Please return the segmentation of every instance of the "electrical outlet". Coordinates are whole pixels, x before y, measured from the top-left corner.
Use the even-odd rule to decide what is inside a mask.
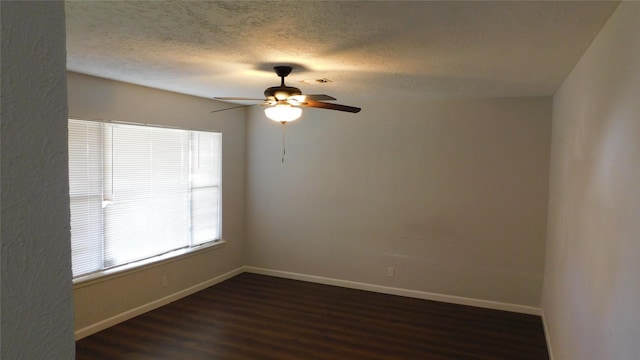
[[[393,277],[394,275],[394,268],[392,267],[388,267],[387,270],[387,276],[389,277]]]
[[[161,287],[165,287],[168,286],[168,277],[165,275],[164,274],[161,278]]]

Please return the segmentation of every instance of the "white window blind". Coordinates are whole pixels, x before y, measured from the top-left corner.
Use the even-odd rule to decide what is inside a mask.
[[[220,221],[221,135],[215,133],[77,120],[69,120],[69,162],[73,272],[76,277],[150,258],[176,250],[192,247],[220,239]]]

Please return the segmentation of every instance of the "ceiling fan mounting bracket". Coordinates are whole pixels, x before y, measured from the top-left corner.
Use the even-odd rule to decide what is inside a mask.
[[[274,69],[277,75],[282,78],[287,77],[292,71],[292,67],[288,66],[275,66]]]

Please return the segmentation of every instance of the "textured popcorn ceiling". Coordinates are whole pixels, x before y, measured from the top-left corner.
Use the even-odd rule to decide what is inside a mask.
[[[66,5],[68,70],[204,97],[223,96],[262,97],[263,88],[279,84],[279,80],[271,69],[274,64],[295,64],[294,72],[287,79],[287,84],[299,87],[306,93],[324,93],[335,96],[344,104],[366,98],[452,97],[550,95],[554,93],[616,7],[617,2],[572,1],[568,2],[542,1],[409,2],[393,1],[370,2],[290,1],[267,2],[229,1],[68,1]],[[329,83],[319,84],[315,79],[329,78]]]

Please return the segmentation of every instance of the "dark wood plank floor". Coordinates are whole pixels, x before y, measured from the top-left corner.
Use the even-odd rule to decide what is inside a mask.
[[[540,317],[375,293],[253,274],[245,273],[207,289],[78,341],[76,345],[76,359],[354,359],[523,359],[549,359]]]

